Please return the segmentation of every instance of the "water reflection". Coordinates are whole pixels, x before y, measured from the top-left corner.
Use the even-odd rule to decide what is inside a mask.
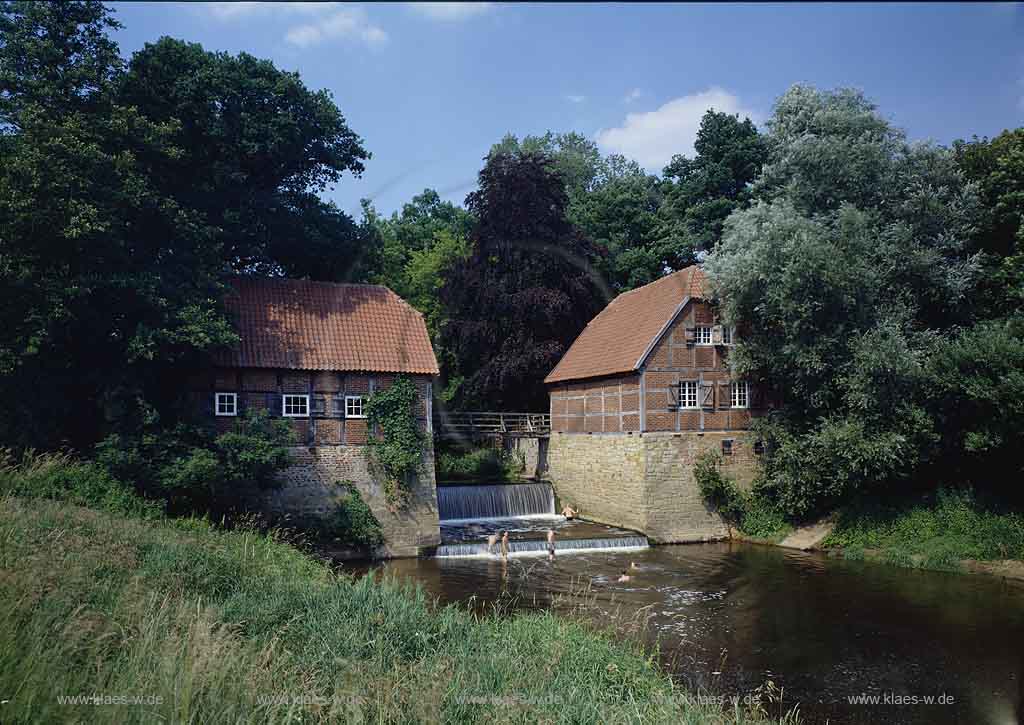
[[[548,559],[429,559],[389,561],[376,573],[415,580],[443,602],[461,602],[482,609],[497,601],[513,601],[516,609],[579,610],[601,622],[617,614],[646,622],[642,636],[657,646],[663,662],[685,685],[740,698],[768,680],[784,688],[786,703],[799,703],[806,721],[852,723],[1013,723],[1020,719],[1024,657],[1024,588],[995,578],[904,570],[877,564],[831,560],[820,555],[756,546],[725,543],[661,547],[630,553],[581,553]],[[863,695],[893,698],[919,697],[918,704],[851,704],[847,698]],[[616,578],[635,561],[632,581],[619,583]],[[936,698],[932,705],[919,701],[925,697]]]

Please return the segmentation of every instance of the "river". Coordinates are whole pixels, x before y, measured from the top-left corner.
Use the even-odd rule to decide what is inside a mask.
[[[804,722],[861,723],[987,723],[1009,725],[1024,720],[1024,586],[995,577],[922,571],[751,544],[716,543],[616,549],[614,545],[573,548],[570,539],[613,541],[627,533],[592,523],[537,518],[467,522],[442,527],[446,542],[484,541],[488,532],[512,527],[514,541],[537,540],[553,524],[558,531],[559,552],[551,561],[540,547],[516,547],[507,563],[480,550],[474,555],[395,560],[378,565],[376,574],[417,582],[440,601],[487,609],[500,602],[503,611],[551,608],[588,617],[602,625],[616,620],[635,623],[635,635],[657,648],[663,665],[685,686],[712,694],[743,698],[768,681],[783,689],[783,704],[800,707]],[[850,698],[879,698],[878,704],[861,704]],[[629,570],[631,581],[618,582],[622,570]],[[620,538],[624,546],[636,540]]]

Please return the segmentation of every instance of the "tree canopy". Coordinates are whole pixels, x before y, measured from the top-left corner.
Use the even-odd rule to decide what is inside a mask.
[[[781,404],[776,415],[760,427],[770,444],[767,481],[791,513],[805,513],[831,504],[862,488],[911,477],[937,460],[940,423],[929,398],[929,361],[945,340],[971,321],[970,295],[979,283],[980,265],[970,246],[982,214],[976,186],[965,178],[952,151],[932,145],[907,143],[901,131],[892,127],[859,91],[828,92],[796,85],[778,100],[767,134],[768,159],[753,189],[760,201],[749,209],[735,212],[726,220],[723,240],[707,261],[725,316],[743,331],[730,361],[735,371],[773,387]]]
[[[457,402],[463,405],[488,405],[499,409],[538,410],[546,403],[546,393],[542,380],[602,304],[589,260],[593,253],[589,243],[567,218],[568,197],[563,177],[546,154],[529,151],[520,153],[492,152],[479,176],[479,189],[467,196],[467,207],[475,220],[470,257],[451,273],[440,293],[450,316],[442,331],[443,344],[457,357],[464,380]]]
[[[7,91],[0,95],[0,225],[0,293],[6,301],[0,314],[0,385],[7,401],[0,416],[0,434],[7,442],[43,447],[68,445],[81,449],[150,408],[166,417],[182,387],[173,382],[198,356],[237,339],[220,305],[225,277],[238,273],[286,274],[346,279],[359,259],[359,227],[316,194],[347,172],[359,174],[368,155],[326,92],[310,92],[296,76],[250,56],[207,53],[199,46],[165,38],[142,49],[125,66],[107,32],[117,26],[108,9],[96,2],[6,3],[0,6],[0,73]]]

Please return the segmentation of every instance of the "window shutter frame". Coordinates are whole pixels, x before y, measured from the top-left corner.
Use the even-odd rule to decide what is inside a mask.
[[[714,393],[715,385],[710,382],[699,382],[699,404],[701,408],[714,410]]]
[[[719,395],[718,408],[723,409],[732,409],[732,383],[729,381],[718,383]]]
[[[690,346],[694,345],[696,342],[696,326],[685,326],[684,329],[684,339],[686,344]]]
[[[312,395],[310,398],[310,414],[311,416],[315,415],[319,417],[324,417],[326,414],[326,399],[324,395]]]

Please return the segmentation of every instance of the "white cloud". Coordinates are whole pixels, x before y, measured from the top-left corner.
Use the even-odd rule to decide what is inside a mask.
[[[644,95],[642,91],[638,88],[633,88],[625,95],[624,99],[624,103],[629,104],[636,100],[640,98]]]
[[[217,2],[197,5],[200,10],[223,22],[238,22],[268,18],[282,23],[286,28],[284,36],[286,41],[296,46],[306,48],[333,39],[355,40],[370,46],[378,46],[388,42],[387,32],[372,23],[362,8],[342,5],[338,3],[302,2]]]
[[[488,12],[495,4],[491,2],[413,2],[408,4],[412,10],[432,20],[445,21],[461,21]]]
[[[572,103],[577,104],[584,102],[587,96],[575,94],[567,94],[565,97],[566,100]]]
[[[705,91],[673,99],[654,111],[627,114],[621,126],[599,130],[596,135],[597,142],[606,149],[634,159],[647,169],[661,169],[675,154],[694,155],[693,146],[702,116],[708,109],[713,108],[717,111],[758,119],[758,114],[743,106],[738,97],[718,87],[713,87]]]
[[[307,47],[319,44],[327,40],[338,39],[353,39],[358,40],[370,46],[378,46],[387,42],[389,38],[384,30],[370,22],[365,13],[360,8],[344,7],[329,14],[318,17],[311,22],[289,28],[285,35],[287,41],[299,47]]]
[[[221,20],[230,20],[277,15],[315,15],[325,13],[334,9],[334,3],[306,2],[286,2],[282,3],[262,2],[255,2],[244,0],[239,2],[222,2],[198,3],[192,7],[206,12]]]

